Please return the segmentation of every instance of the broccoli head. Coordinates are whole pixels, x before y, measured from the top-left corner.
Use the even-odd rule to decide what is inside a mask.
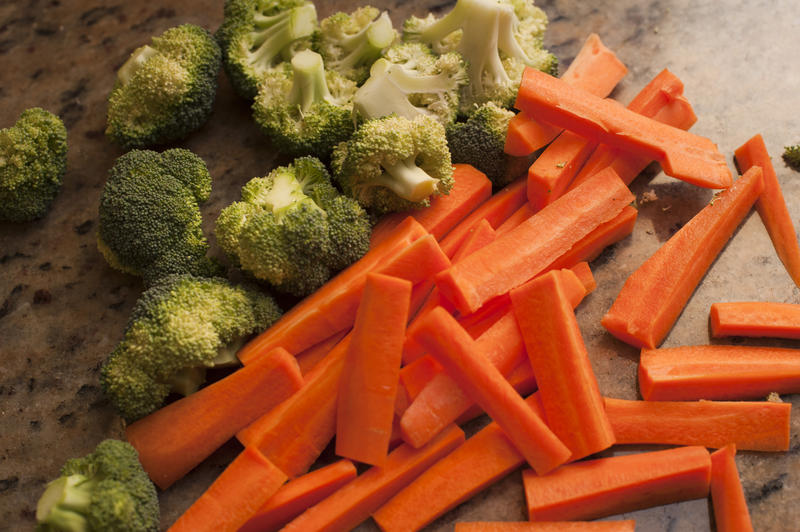
[[[444,125],[451,123],[456,117],[459,107],[459,91],[468,82],[465,66],[459,54],[454,52],[437,56],[427,45],[420,43],[405,43],[392,46],[385,53],[385,58],[379,59],[372,66],[369,77],[354,95],[354,110],[362,119],[369,120],[394,114],[410,119],[420,116],[431,116]]]
[[[458,0],[453,9],[439,20],[432,14],[425,18],[410,17],[404,24],[403,40],[429,43],[437,53],[459,51],[468,65],[469,82],[462,91],[461,110],[467,113],[473,105],[491,101],[503,107],[509,108],[513,105],[524,68],[528,66],[556,75],[558,64],[555,56],[543,48],[543,35],[548,23],[545,13],[533,4],[533,0]]]
[[[196,25],[186,24],[166,30],[162,35],[153,38],[150,44],[137,48],[117,73],[117,80],[109,98],[106,132],[110,139],[126,149],[147,147],[181,139],[204,124],[211,114],[217,87],[217,77],[221,64],[221,52],[215,39],[208,31]]]
[[[242,188],[242,200],[225,208],[217,219],[215,231],[219,245],[237,264],[257,278],[266,281],[280,291],[299,296],[307,295],[321,286],[335,272],[344,268],[361,257],[368,250],[371,226],[367,215],[357,202],[340,194],[332,184],[325,166],[315,157],[302,157],[289,166],[276,168],[266,177],[252,179]]]
[[[270,70],[291,59],[296,52],[310,47],[312,35],[318,26],[316,10],[314,4],[306,0],[227,0],[225,4],[223,22],[216,35],[222,49],[223,57],[223,65],[237,93],[244,98],[251,100],[256,96],[261,78]]]
[[[59,117],[41,108],[33,108],[23,111],[14,126],[0,130],[0,220],[19,222],[30,221],[44,216],[58,193],[60,189],[67,162],[67,133],[64,125]]]
[[[149,532],[158,530],[159,520],[159,506],[156,489],[139,462],[137,451],[127,442],[109,439],[99,443],[93,452],[84,457],[68,460],[62,468],[60,477],[50,482],[38,502],[36,514],[38,532]]]
[[[786,146],[783,154],[783,158],[786,163],[790,166],[795,169],[800,170],[800,144],[796,145]]]
[[[396,39],[397,35],[387,12],[381,13],[378,9],[371,6],[363,6],[350,13],[338,12],[321,21],[319,30],[313,35],[313,49],[321,54],[328,69],[336,71],[359,84],[363,83],[369,75],[369,68]]]
[[[279,151],[295,156],[312,155],[326,160],[336,143],[348,139],[354,128],[352,116],[352,97],[356,89],[356,83],[333,71],[325,71],[322,56],[308,49],[297,53],[291,60],[291,67],[275,69],[264,75],[258,94],[253,104],[254,119],[265,134],[271,138]]]
[[[235,353],[249,335],[265,330],[280,317],[281,311],[272,298],[253,289],[234,286],[224,278],[204,278],[187,275],[172,275],[161,279],[145,291],[135,305],[123,338],[106,360],[101,371],[101,387],[124,418],[130,421],[140,418],[158,409],[171,391],[185,395],[195,392],[205,379],[205,368],[238,364]]]
[[[391,114],[387,117],[371,120],[361,125],[350,140],[339,144],[332,154],[332,164],[335,178],[346,195],[354,198],[366,208],[376,214],[420,208],[429,205],[429,196],[449,193],[453,185],[453,170],[444,127],[434,119],[426,116],[420,116],[411,120]]]
[[[110,173],[101,197],[99,212],[98,247],[111,266],[122,271],[143,277],[148,283],[167,274],[188,273],[204,276],[217,274],[220,270],[219,265],[207,258],[208,244],[201,228],[202,221],[199,205],[208,199],[211,189],[211,177],[202,159],[185,149],[171,149],[162,153],[146,150],[134,150],[118,158]]]

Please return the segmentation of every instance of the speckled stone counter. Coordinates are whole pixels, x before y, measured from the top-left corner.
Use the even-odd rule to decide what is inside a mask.
[[[190,21],[215,31],[221,20],[222,0],[139,2],[68,0],[0,0],[0,127],[9,127],[24,108],[40,105],[62,116],[69,131],[69,169],[60,195],[46,219],[28,224],[0,223],[0,530],[32,530],[36,499],[67,457],[85,454],[103,437],[121,437],[123,426],[98,388],[98,367],[121,336],[128,315],[142,288],[140,281],[110,269],[96,249],[97,205],[108,170],[122,151],[104,138],[105,102],[117,69],[133,49],[170,26]],[[800,213],[800,175],[786,168],[778,156],[785,144],[800,142],[800,70],[796,65],[800,44],[800,22],[794,2],[727,0],[613,0],[595,1],[555,0],[540,3],[552,20],[546,43],[567,66],[588,33],[597,32],[631,69],[613,96],[626,104],[651,77],[667,66],[684,81],[686,94],[700,119],[692,131],[713,139],[726,156],[756,132],[764,134],[794,220]],[[602,393],[609,396],[635,399],[638,351],[610,337],[598,323],[628,275],[711,198],[712,193],[667,178],[652,167],[632,185],[637,196],[653,190],[658,199],[642,205],[634,234],[604,253],[592,265],[599,286],[577,312]],[[664,344],[668,346],[709,343],[707,308],[714,301],[749,300],[800,302],[800,294],[782,267],[757,215],[750,215],[712,267]],[[276,162],[276,154],[250,121],[248,105],[236,98],[223,74],[211,122],[180,144],[205,158],[215,182],[211,200],[202,207],[207,234],[221,208],[238,198],[240,186],[252,177],[265,174]],[[800,395],[785,397],[794,403],[790,452],[777,454],[742,452],[736,457],[756,530],[763,531],[800,530]],[[520,474],[516,472],[434,523],[429,530],[450,530],[456,520],[523,520],[525,516]],[[161,495],[163,528],[167,527],[204,489],[241,448],[231,441],[191,474]],[[706,499],[637,512],[626,517],[636,517],[639,531],[701,531],[714,529]],[[373,1],[374,5],[389,9],[396,26],[411,13],[448,10],[452,2],[434,0],[409,2]],[[318,2],[320,16],[356,5],[352,1]],[[365,523],[359,530],[376,530],[374,523]],[[777,342],[747,342],[773,346]]]

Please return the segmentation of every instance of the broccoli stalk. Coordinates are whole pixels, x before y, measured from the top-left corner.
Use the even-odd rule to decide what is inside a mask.
[[[253,17],[254,27],[251,35],[253,47],[247,53],[250,65],[257,71],[265,71],[276,63],[276,59],[287,60],[292,58],[288,46],[297,40],[312,35],[317,25],[317,16],[314,4],[305,4],[294,8],[279,12],[273,15],[266,15],[256,12]]]
[[[120,85],[125,85],[129,83],[139,69],[152,57],[159,53],[156,49],[148,45],[144,45],[134,51],[126,62],[122,66],[117,73],[117,80]]]
[[[39,523],[49,525],[57,530],[70,531],[82,531],[88,529],[85,515],[91,506],[93,492],[97,485],[97,481],[93,481],[81,474],[76,474],[59,478],[49,484],[37,504],[36,518]]]
[[[310,51],[300,51],[292,59],[293,78],[292,86],[289,96],[289,103],[293,106],[299,106],[302,115],[308,112],[313,104],[322,101],[333,104],[334,100],[328,88],[322,56]]]
[[[374,185],[387,187],[400,197],[412,202],[420,202],[427,198],[435,192],[439,181],[432,177],[416,164],[414,155],[394,163],[382,161],[381,166],[386,172],[375,179]]]
[[[379,57],[384,49],[393,43],[396,37],[391,20],[387,12],[383,12],[376,20],[356,34],[347,37],[342,40],[341,45],[347,53],[340,59],[332,62],[331,67],[338,70],[345,69],[350,69],[366,63],[372,63]]]

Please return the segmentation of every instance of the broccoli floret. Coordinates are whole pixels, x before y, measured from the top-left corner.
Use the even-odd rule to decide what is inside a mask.
[[[298,296],[306,295],[321,286],[334,272],[344,268],[361,257],[368,250],[371,226],[367,215],[357,202],[340,194],[331,183],[329,175],[324,165],[316,158],[304,157],[295,160],[292,165],[275,169],[266,177],[253,179],[242,188],[242,200],[224,208],[217,220],[215,231],[219,245],[237,264],[257,278],[268,282],[278,290]]]
[[[0,220],[19,222],[30,221],[44,216],[58,193],[60,189],[67,162],[67,133],[63,123],[59,117],[41,108],[32,108],[23,111],[16,123],[11,127],[0,130]]]
[[[381,13],[378,9],[371,6],[363,6],[350,13],[338,12],[320,22],[320,28],[313,36],[313,49],[322,55],[327,68],[334,70],[359,84],[363,83],[369,75],[369,68],[396,39],[397,35],[387,12]]]
[[[434,119],[426,116],[419,116],[412,120],[392,115],[366,122],[360,126],[351,139],[336,146],[332,156],[332,164],[335,178],[346,195],[354,198],[366,208],[376,215],[428,206],[430,195],[448,194],[453,184],[453,170],[444,127]]]
[[[199,205],[208,199],[211,191],[211,177],[202,159],[185,149],[171,149],[160,154],[150,150],[134,150],[118,158],[112,169],[102,194],[99,210],[98,247],[111,266],[124,272],[140,276],[149,283],[167,274],[188,273],[204,276],[220,273],[220,266],[206,257],[208,244],[201,228],[202,221]]]
[[[786,163],[790,166],[795,169],[800,170],[800,144],[796,145],[786,146],[783,154],[783,158]]]
[[[195,392],[205,379],[205,368],[238,364],[235,353],[249,335],[266,329],[280,317],[281,311],[272,298],[253,289],[234,286],[224,278],[204,278],[187,275],[172,275],[159,280],[143,293],[134,308],[123,338],[104,363],[101,372],[101,387],[124,418],[131,421],[141,418],[159,408],[170,391],[186,395]]]
[[[251,100],[256,96],[259,84],[265,73],[291,58],[298,51],[310,48],[312,35],[318,26],[316,10],[314,4],[306,0],[226,0],[223,22],[216,35],[222,48],[223,58],[223,65],[237,93],[244,98]]]
[[[215,39],[207,30],[193,24],[185,24],[167,30],[160,36],[152,38],[151,44],[137,48],[118,72],[115,85],[109,97],[107,124],[106,132],[110,139],[126,149],[148,147],[181,139],[204,124],[211,114],[217,87],[217,77],[221,64],[221,51]]]
[[[356,90],[356,83],[332,71],[325,71],[322,56],[308,49],[297,53],[291,60],[291,67],[273,70],[265,75],[253,105],[254,119],[265,134],[271,138],[278,150],[293,156],[310,155],[325,159],[329,157],[330,152],[337,143],[347,139],[352,134],[354,127],[352,116],[352,97]]]
[[[36,514],[38,532],[148,532],[157,530],[159,523],[159,506],[156,489],[139,462],[138,453],[129,443],[117,440],[108,439],[99,443],[93,452],[84,457],[68,460],[62,468],[60,477],[50,482],[38,502]]]
[[[451,123],[456,117],[459,107],[459,91],[468,81],[464,63],[458,53],[452,52],[437,57],[427,45],[420,43],[405,43],[390,47],[385,54],[385,58],[379,59],[372,66],[369,77],[354,97],[354,109],[358,116],[366,120],[378,118],[394,114],[410,119],[420,116],[431,116],[444,125]]]
[[[437,53],[459,51],[468,65],[469,84],[462,91],[461,110],[466,113],[473,105],[492,101],[503,107],[511,107],[514,102],[524,68],[528,66],[556,75],[558,63],[556,57],[543,48],[542,38],[547,25],[547,15],[530,0],[458,0],[453,9],[441,19],[436,19],[432,14],[422,19],[413,16],[404,23],[403,40],[424,42],[431,45]]]

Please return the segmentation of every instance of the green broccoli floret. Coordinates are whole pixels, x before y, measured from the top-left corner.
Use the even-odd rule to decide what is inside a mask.
[[[130,421],[138,419],[158,409],[171,391],[185,395],[195,392],[205,379],[205,368],[238,364],[235,354],[249,335],[265,330],[280,317],[281,311],[272,298],[253,289],[234,286],[224,278],[204,278],[187,275],[172,275],[159,280],[143,293],[134,308],[123,338],[104,363],[101,372],[101,384],[104,391],[124,418]]]
[[[466,113],[473,105],[492,101],[503,107],[510,108],[514,103],[524,67],[528,66],[556,75],[558,63],[556,57],[543,48],[542,38],[548,22],[545,13],[533,4],[533,0],[458,0],[453,9],[444,17],[437,19],[431,14],[424,18],[411,17],[404,24],[403,40],[424,42],[431,45],[437,53],[459,51],[468,65],[469,83],[462,91],[461,110]]]
[[[148,532],[157,530],[159,523],[159,506],[156,489],[139,462],[137,451],[129,443],[117,440],[108,439],[99,443],[93,452],[81,458],[69,459],[62,468],[60,477],[50,482],[38,502],[36,512],[38,532]]]
[[[284,62],[289,61],[296,52],[311,47],[311,38],[318,25],[316,10],[314,4],[306,0],[226,0],[223,22],[216,35],[222,49],[224,67],[237,93],[244,98],[251,100],[256,96],[259,84],[265,73]]]
[[[11,127],[0,130],[0,220],[19,222],[30,221],[44,216],[58,193],[60,189],[67,162],[67,133],[63,123],[59,117],[41,108],[32,108],[23,111],[16,123]]]
[[[211,114],[217,87],[217,77],[221,64],[221,51],[215,39],[207,30],[193,24],[186,24],[166,30],[161,36],[152,38],[151,44],[137,48],[118,72],[116,82],[109,98],[106,135],[125,149],[148,147],[181,139],[204,124]]]
[[[390,47],[385,53],[385,58],[379,59],[372,66],[369,77],[354,97],[354,111],[365,121],[394,114],[410,119],[420,116],[431,116],[444,125],[451,123],[456,117],[459,107],[459,91],[468,82],[465,66],[459,54],[454,52],[436,56],[427,45],[420,43],[405,43]]]
[[[211,178],[203,160],[186,149],[170,149],[160,154],[150,150],[134,150],[118,158],[112,169],[102,194],[99,209],[98,247],[111,266],[124,272],[143,277],[149,283],[167,274],[188,273],[203,276],[213,275],[220,272],[220,266],[206,257],[208,244],[201,227],[202,220],[199,205],[208,199],[211,191]]]
[[[340,194],[332,184],[325,166],[316,158],[304,157],[295,160],[292,165],[275,169],[266,177],[252,179],[242,188],[242,200],[224,208],[216,222],[215,232],[219,245],[237,264],[257,278],[268,282],[278,290],[298,296],[307,295],[321,286],[335,272],[344,268],[361,257],[368,250],[371,226],[367,215],[357,202]]]
[[[783,158],[788,165],[795,169],[800,170],[800,143],[799,145],[786,146],[783,154]]]
[[[350,14],[338,12],[321,21],[319,30],[313,35],[313,49],[321,54],[327,67],[360,84],[364,82],[369,75],[369,68],[398,37],[387,12],[383,12],[371,6],[362,6]]]
[[[430,195],[448,194],[453,185],[453,170],[444,127],[434,119],[426,116],[420,116],[411,120],[391,114],[391,116],[368,121],[361,125],[350,140],[336,147],[332,156],[332,165],[335,178],[346,195],[354,198],[366,208],[376,215],[428,206]]]
[[[335,72],[325,70],[322,57],[309,49],[297,53],[291,60],[291,67],[273,70],[265,75],[259,88],[259,92],[253,104],[254,119],[265,134],[271,138],[278,150],[291,156],[310,155],[326,160],[336,144],[350,137],[354,128],[352,116],[352,97],[356,90],[356,83]]]

